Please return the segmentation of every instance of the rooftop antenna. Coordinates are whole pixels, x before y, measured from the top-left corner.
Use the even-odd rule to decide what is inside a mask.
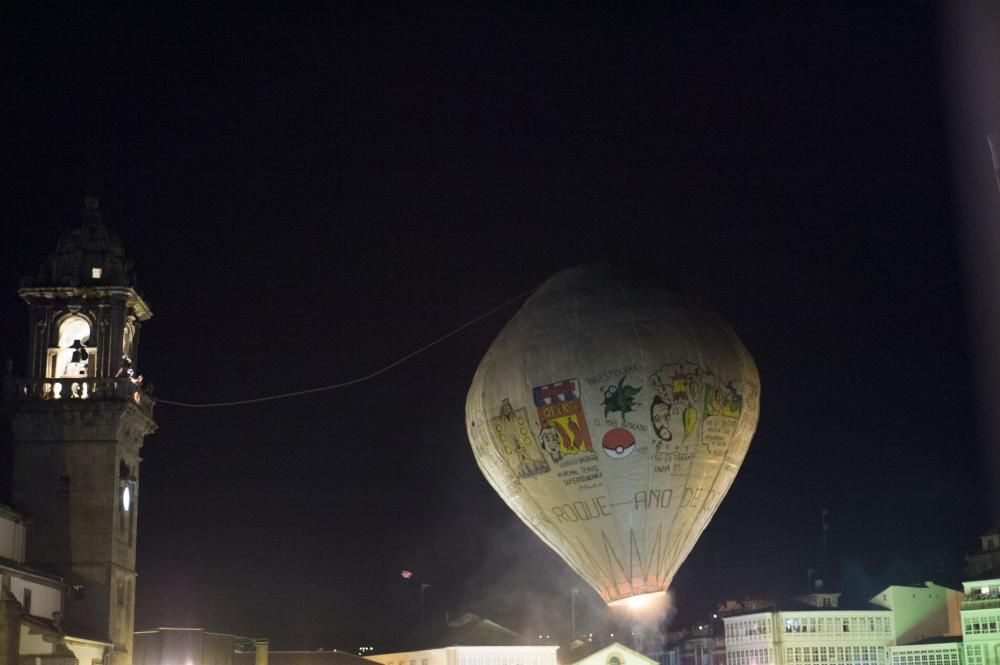
[[[425,591],[432,586],[426,582],[421,582],[420,589],[420,618],[421,626],[423,625],[425,612],[424,613],[425,605]]]
[[[571,644],[577,639],[576,624],[576,598],[578,594],[578,588],[574,586],[571,589],[571,629],[572,633],[570,643]]]
[[[999,193],[1000,191],[1000,135],[994,134],[987,134],[986,138],[990,151],[995,178]]]
[[[827,517],[829,513],[828,509],[824,508],[821,511],[821,530],[822,534],[823,574],[829,576],[828,553],[828,540],[827,536],[829,528],[827,521]]]

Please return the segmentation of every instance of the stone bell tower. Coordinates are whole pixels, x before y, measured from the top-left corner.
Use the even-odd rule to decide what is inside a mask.
[[[13,436],[13,503],[30,517],[26,563],[62,575],[68,587],[62,619],[65,632],[113,644],[110,665],[130,665],[132,660],[137,512],[139,505],[139,452],[145,436],[157,428],[152,418],[153,401],[143,389],[142,378],[137,372],[139,331],[153,314],[135,288],[131,262],[125,257],[120,239],[103,224],[97,198],[88,197],[82,215],[82,224],[64,234],[35,277],[25,278],[18,292],[30,309],[30,338],[26,378],[16,383],[10,413]]]

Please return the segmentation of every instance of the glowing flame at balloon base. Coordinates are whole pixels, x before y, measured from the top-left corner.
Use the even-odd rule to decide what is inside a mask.
[[[626,609],[635,612],[657,607],[668,603],[667,595],[665,591],[649,593],[624,598],[608,603],[609,607],[616,609]]]
[[[659,651],[664,645],[663,625],[674,615],[675,611],[672,594],[666,591],[662,591],[634,596],[609,603],[611,609],[629,623],[635,648],[646,653]]]

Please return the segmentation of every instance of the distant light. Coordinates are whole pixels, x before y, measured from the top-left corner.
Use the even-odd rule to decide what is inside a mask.
[[[989,593],[989,587],[987,586],[988,587],[983,587],[980,589],[980,593],[984,595],[988,595]]]
[[[611,637],[613,638],[614,637],[614,633],[611,633],[610,636]]]
[[[406,570],[402,570],[401,573],[401,577],[405,579],[410,579],[413,575],[412,571]]]
[[[713,619],[717,619],[718,617],[718,615],[717,614],[713,614],[712,617]]]
[[[92,267],[91,274],[93,279],[99,279],[102,277],[103,269],[100,267]]]

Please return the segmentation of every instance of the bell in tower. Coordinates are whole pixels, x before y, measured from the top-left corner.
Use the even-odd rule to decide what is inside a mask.
[[[80,225],[64,234],[35,276],[24,279],[18,292],[29,308],[29,344],[26,377],[16,380],[7,397],[13,440],[12,501],[30,520],[25,559],[28,565],[60,575],[69,589],[60,618],[64,631],[108,645],[109,665],[131,664],[135,587],[136,522],[139,505],[139,452],[145,436],[154,432],[153,401],[144,388],[138,365],[140,329],[153,313],[136,290],[131,262],[125,256],[120,239],[104,225],[96,198],[86,198]]]

